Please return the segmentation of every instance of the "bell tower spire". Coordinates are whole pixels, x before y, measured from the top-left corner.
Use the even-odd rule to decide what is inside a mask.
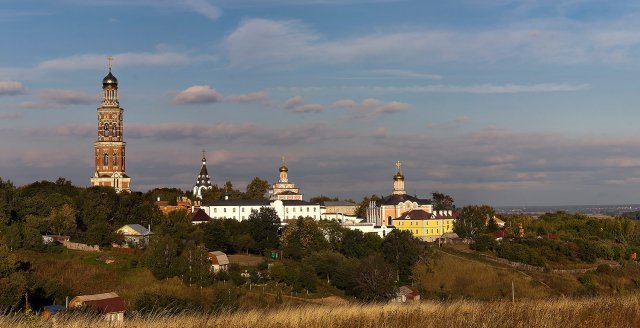
[[[397,171],[395,175],[394,176],[394,183],[393,190],[392,194],[397,195],[402,195],[406,194],[404,187],[404,176],[401,172],[401,165],[402,165],[400,161],[396,161],[396,167]]]
[[[112,187],[118,192],[130,192],[130,179],[125,173],[125,148],[126,144],[123,138],[123,110],[119,105],[117,92],[118,88],[118,81],[112,73],[112,65],[113,57],[108,56],[108,66],[109,72],[103,79],[103,98],[100,106],[97,110],[98,114],[98,127],[97,140],[94,145],[95,151],[95,171],[94,175],[90,180],[92,186],[107,186]]]

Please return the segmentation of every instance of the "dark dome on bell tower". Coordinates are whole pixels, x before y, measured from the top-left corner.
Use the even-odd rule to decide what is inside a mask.
[[[103,78],[103,88],[108,86],[117,87],[118,83],[117,79],[116,78],[112,73],[110,69],[108,75]]]

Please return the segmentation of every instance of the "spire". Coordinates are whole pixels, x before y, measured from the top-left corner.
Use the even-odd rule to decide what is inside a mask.
[[[206,152],[203,148],[202,153],[202,164],[205,165],[206,165],[206,158],[205,156]]]
[[[206,165],[206,158],[205,156],[206,152],[203,148],[202,153],[202,163],[200,171],[197,177],[195,186],[193,188],[193,193],[197,198],[202,199],[202,190],[207,189],[212,189],[212,183]]]
[[[112,64],[113,58],[112,56],[108,56],[108,68],[110,73],[112,69]]]

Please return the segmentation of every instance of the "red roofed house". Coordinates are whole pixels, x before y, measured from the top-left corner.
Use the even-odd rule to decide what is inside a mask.
[[[190,218],[192,224],[196,224],[205,223],[211,220],[211,217],[202,209],[200,208],[189,214]]]
[[[400,303],[404,303],[408,301],[420,301],[420,296],[418,291],[410,287],[405,285],[400,287],[399,288],[395,299],[393,300]]]
[[[69,308],[87,306],[96,309],[108,322],[122,322],[124,318],[125,307],[123,299],[114,292],[109,292],[109,293],[75,296],[69,303]]]

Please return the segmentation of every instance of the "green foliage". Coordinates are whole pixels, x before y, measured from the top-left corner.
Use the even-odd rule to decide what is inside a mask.
[[[449,195],[442,193],[437,192],[433,192],[432,195],[433,210],[435,211],[446,210],[453,210],[454,208],[454,198]]]
[[[0,278],[6,277],[16,271],[17,267],[17,257],[9,249],[9,248],[4,245],[0,244]]]
[[[309,200],[310,203],[316,203],[324,206],[324,203],[328,201],[339,201],[339,198],[336,197],[334,198],[327,196],[321,195],[319,196],[311,197]]]
[[[509,260],[514,262],[518,262],[532,265],[537,266],[545,266],[545,262],[543,257],[536,251],[536,249],[523,244],[507,242],[503,242],[497,249],[498,256]]]
[[[356,271],[354,278],[354,292],[357,297],[366,301],[387,301],[395,296],[396,287],[395,280],[396,276],[396,272],[392,266],[387,263],[380,255],[372,256],[362,260]]]
[[[494,237],[490,235],[486,234],[480,234],[470,245],[470,249],[482,252],[495,249],[497,246],[497,244]]]
[[[172,277],[177,275],[179,266],[178,255],[178,247],[171,236],[161,235],[155,235],[151,237],[148,247],[145,252],[143,260],[145,265],[157,279],[163,279]]]
[[[202,310],[202,305],[198,302],[191,300],[178,297],[174,295],[145,291],[134,301],[134,309],[142,314],[153,314],[161,312],[175,314],[183,312],[189,312]]]
[[[211,272],[210,274],[211,264],[207,250],[201,245],[195,245],[191,242],[182,252],[179,261],[178,259],[182,279],[185,284],[189,286],[195,285],[198,286],[208,286],[212,281]]]
[[[382,244],[382,239],[377,234],[371,233],[364,234],[363,231],[346,229],[343,235],[342,242],[340,245],[340,252],[348,257],[363,258],[380,252]]]
[[[314,219],[308,217],[306,218],[300,218],[288,224],[282,231],[281,240],[284,256],[299,259],[310,254],[331,247],[325,238],[317,223]]]
[[[267,251],[277,248],[279,244],[278,235],[278,231],[280,224],[280,219],[276,212],[273,208],[264,207],[257,211],[252,211],[247,221],[249,234],[255,243],[255,250],[262,254]]]
[[[265,195],[268,191],[269,185],[268,181],[260,179],[259,177],[254,177],[254,179],[247,185],[245,194],[244,194],[243,198],[248,199],[267,199]]]
[[[201,224],[199,228],[201,228],[203,232],[203,241],[208,250],[215,251],[219,250],[231,255],[237,251],[233,242],[233,237],[239,229],[240,222],[232,219],[219,219],[217,220],[211,220],[208,222]]]
[[[399,282],[402,284],[410,283],[412,266],[417,262],[425,248],[425,244],[416,238],[407,230],[393,230],[385,237],[382,243],[382,252],[385,261],[393,265],[398,273]]]
[[[462,238],[474,239],[482,233],[486,231],[486,224],[487,220],[495,215],[495,212],[493,208],[487,205],[471,205],[469,206],[465,206],[461,211],[458,218],[454,223],[453,230],[456,234]]]

